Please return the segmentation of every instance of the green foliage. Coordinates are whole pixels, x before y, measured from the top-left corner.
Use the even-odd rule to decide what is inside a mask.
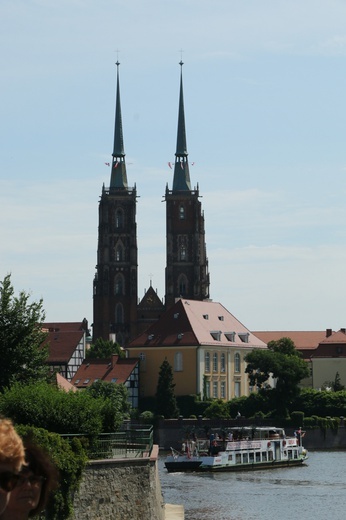
[[[224,401],[220,399],[216,400],[213,400],[204,413],[205,417],[210,418],[229,418],[229,411],[227,402]]]
[[[15,423],[31,425],[61,434],[74,433],[90,435],[96,435],[102,432],[104,428],[110,424],[111,432],[121,420],[125,398],[122,394],[117,408],[110,398],[94,397],[91,392],[81,391],[75,393],[71,392],[67,393],[43,382],[24,386],[17,384],[6,390],[0,397],[0,413],[12,419]]]
[[[174,418],[178,417],[179,413],[179,409],[178,409],[174,391],[175,385],[173,381],[173,371],[171,366],[166,358],[165,359],[160,368],[157,387],[156,396],[156,401],[157,407],[156,411],[158,415],[162,415],[166,418]]]
[[[154,424],[155,417],[153,412],[148,410],[149,411],[143,411],[140,415],[140,419],[146,424]]]
[[[290,338],[282,338],[277,341],[272,341],[268,343],[268,350],[254,350],[245,357],[247,364],[246,373],[248,373],[250,384],[259,388],[265,388],[269,385],[267,382],[271,373],[276,382],[275,388],[267,391],[271,393],[272,406],[280,416],[286,417],[290,406],[293,400],[299,393],[299,386],[300,381],[309,375],[308,367],[305,361],[301,358],[301,354],[296,350],[294,344]]]
[[[14,289],[11,283],[11,275],[7,275],[0,283],[0,357],[1,361],[0,370],[0,389],[11,386],[15,382],[29,382],[48,379],[49,369],[46,363],[48,355],[48,348],[42,344],[48,335],[41,329],[45,316],[42,306],[44,301],[29,302],[30,295],[21,290],[18,297],[14,295]]]
[[[341,380],[339,372],[336,372],[336,373],[335,377],[333,381],[326,381],[323,385],[322,389],[325,390],[331,390],[334,392],[336,392],[341,391],[345,389],[345,386],[341,384]]]
[[[50,433],[43,429],[40,429],[29,426],[18,426],[16,429],[21,436],[31,440],[43,448],[50,456],[53,462],[59,470],[59,477],[60,486],[53,494],[48,504],[46,511],[46,518],[49,520],[66,520],[71,517],[73,495],[78,489],[83,469],[85,466],[87,459],[86,455],[79,440],[75,438],[70,443],[59,435],[54,433]]]
[[[117,355],[121,358],[125,358],[125,353],[121,346],[111,340],[105,340],[102,338],[98,338],[90,347],[86,352],[86,359],[106,359],[110,358],[113,354]]]
[[[128,393],[125,385],[101,381],[96,381],[89,387],[85,389],[85,392],[94,398],[103,401],[103,406],[101,407],[102,425],[102,432],[112,432],[118,429],[118,428],[122,423],[124,419],[129,417],[130,411],[130,405],[128,399]]]
[[[290,414],[291,422],[292,426],[297,427],[303,426],[304,422],[304,412],[298,411],[292,411]]]

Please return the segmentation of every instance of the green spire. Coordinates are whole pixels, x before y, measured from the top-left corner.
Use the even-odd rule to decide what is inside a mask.
[[[180,87],[180,91],[179,110],[178,119],[177,142],[175,157],[175,163],[173,183],[173,191],[191,191],[187,149],[186,138],[183,91],[182,70],[183,63],[181,60],[180,64],[181,68]]]
[[[125,157],[123,137],[122,120],[120,98],[119,73],[119,67],[120,63],[116,61],[117,69],[117,80],[116,103],[115,118],[114,141],[112,166],[110,186],[112,188],[127,188],[128,184],[127,179]]]

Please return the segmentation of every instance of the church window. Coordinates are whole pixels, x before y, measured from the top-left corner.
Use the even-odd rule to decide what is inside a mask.
[[[183,357],[181,352],[176,352],[174,356],[174,371],[182,371],[183,369]]]
[[[121,303],[119,303],[116,305],[115,314],[115,322],[118,324],[122,324],[124,321],[124,314],[123,307]]]
[[[114,289],[115,295],[121,295],[125,294],[124,287],[124,278],[122,274],[118,274],[115,278],[115,284]]]
[[[180,220],[184,220],[185,218],[185,210],[184,206],[180,206],[179,209],[179,216]]]
[[[116,228],[122,228],[124,224],[124,217],[123,210],[119,209],[116,210],[115,218],[115,222]]]
[[[123,251],[123,247],[120,245],[119,244],[116,248],[115,253],[115,258],[116,262],[122,262],[123,260],[124,253]]]
[[[181,245],[180,250],[180,259],[181,261],[185,261],[186,259],[186,247],[185,245]]]
[[[179,295],[183,297],[187,295],[187,280],[185,275],[181,275],[178,280],[178,291]]]

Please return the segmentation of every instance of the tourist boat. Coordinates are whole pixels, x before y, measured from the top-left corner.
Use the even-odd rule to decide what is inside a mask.
[[[171,448],[171,454],[165,459],[165,466],[168,472],[205,471],[217,472],[222,471],[235,471],[267,469],[296,466],[303,464],[308,457],[307,452],[302,445],[302,439],[305,433],[300,429],[296,431],[294,436],[287,437],[283,428],[269,427],[259,427],[236,427],[230,428],[227,437],[221,439],[212,434],[209,439],[200,439],[188,440],[183,443],[181,452]]]

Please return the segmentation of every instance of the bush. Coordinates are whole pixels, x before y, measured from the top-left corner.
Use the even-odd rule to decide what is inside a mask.
[[[70,443],[57,434],[49,432],[43,429],[20,425],[16,427],[19,434],[25,439],[29,439],[41,447],[48,453],[59,472],[59,477],[60,486],[52,495],[46,509],[46,518],[50,520],[65,520],[71,517],[72,511],[73,497],[74,493],[78,490],[83,470],[87,460],[86,454],[79,440],[75,438]]]
[[[291,421],[290,421],[292,426],[297,428],[303,426],[304,422],[304,412],[298,411],[292,411],[290,415]]]
[[[116,409],[111,399],[105,399],[101,397],[95,397],[90,393],[83,391],[67,393],[46,382],[23,386],[17,384],[6,390],[0,397],[0,414],[10,418],[16,423],[31,425],[61,434],[79,433],[93,436],[105,431],[113,431],[123,418],[122,410]]]

